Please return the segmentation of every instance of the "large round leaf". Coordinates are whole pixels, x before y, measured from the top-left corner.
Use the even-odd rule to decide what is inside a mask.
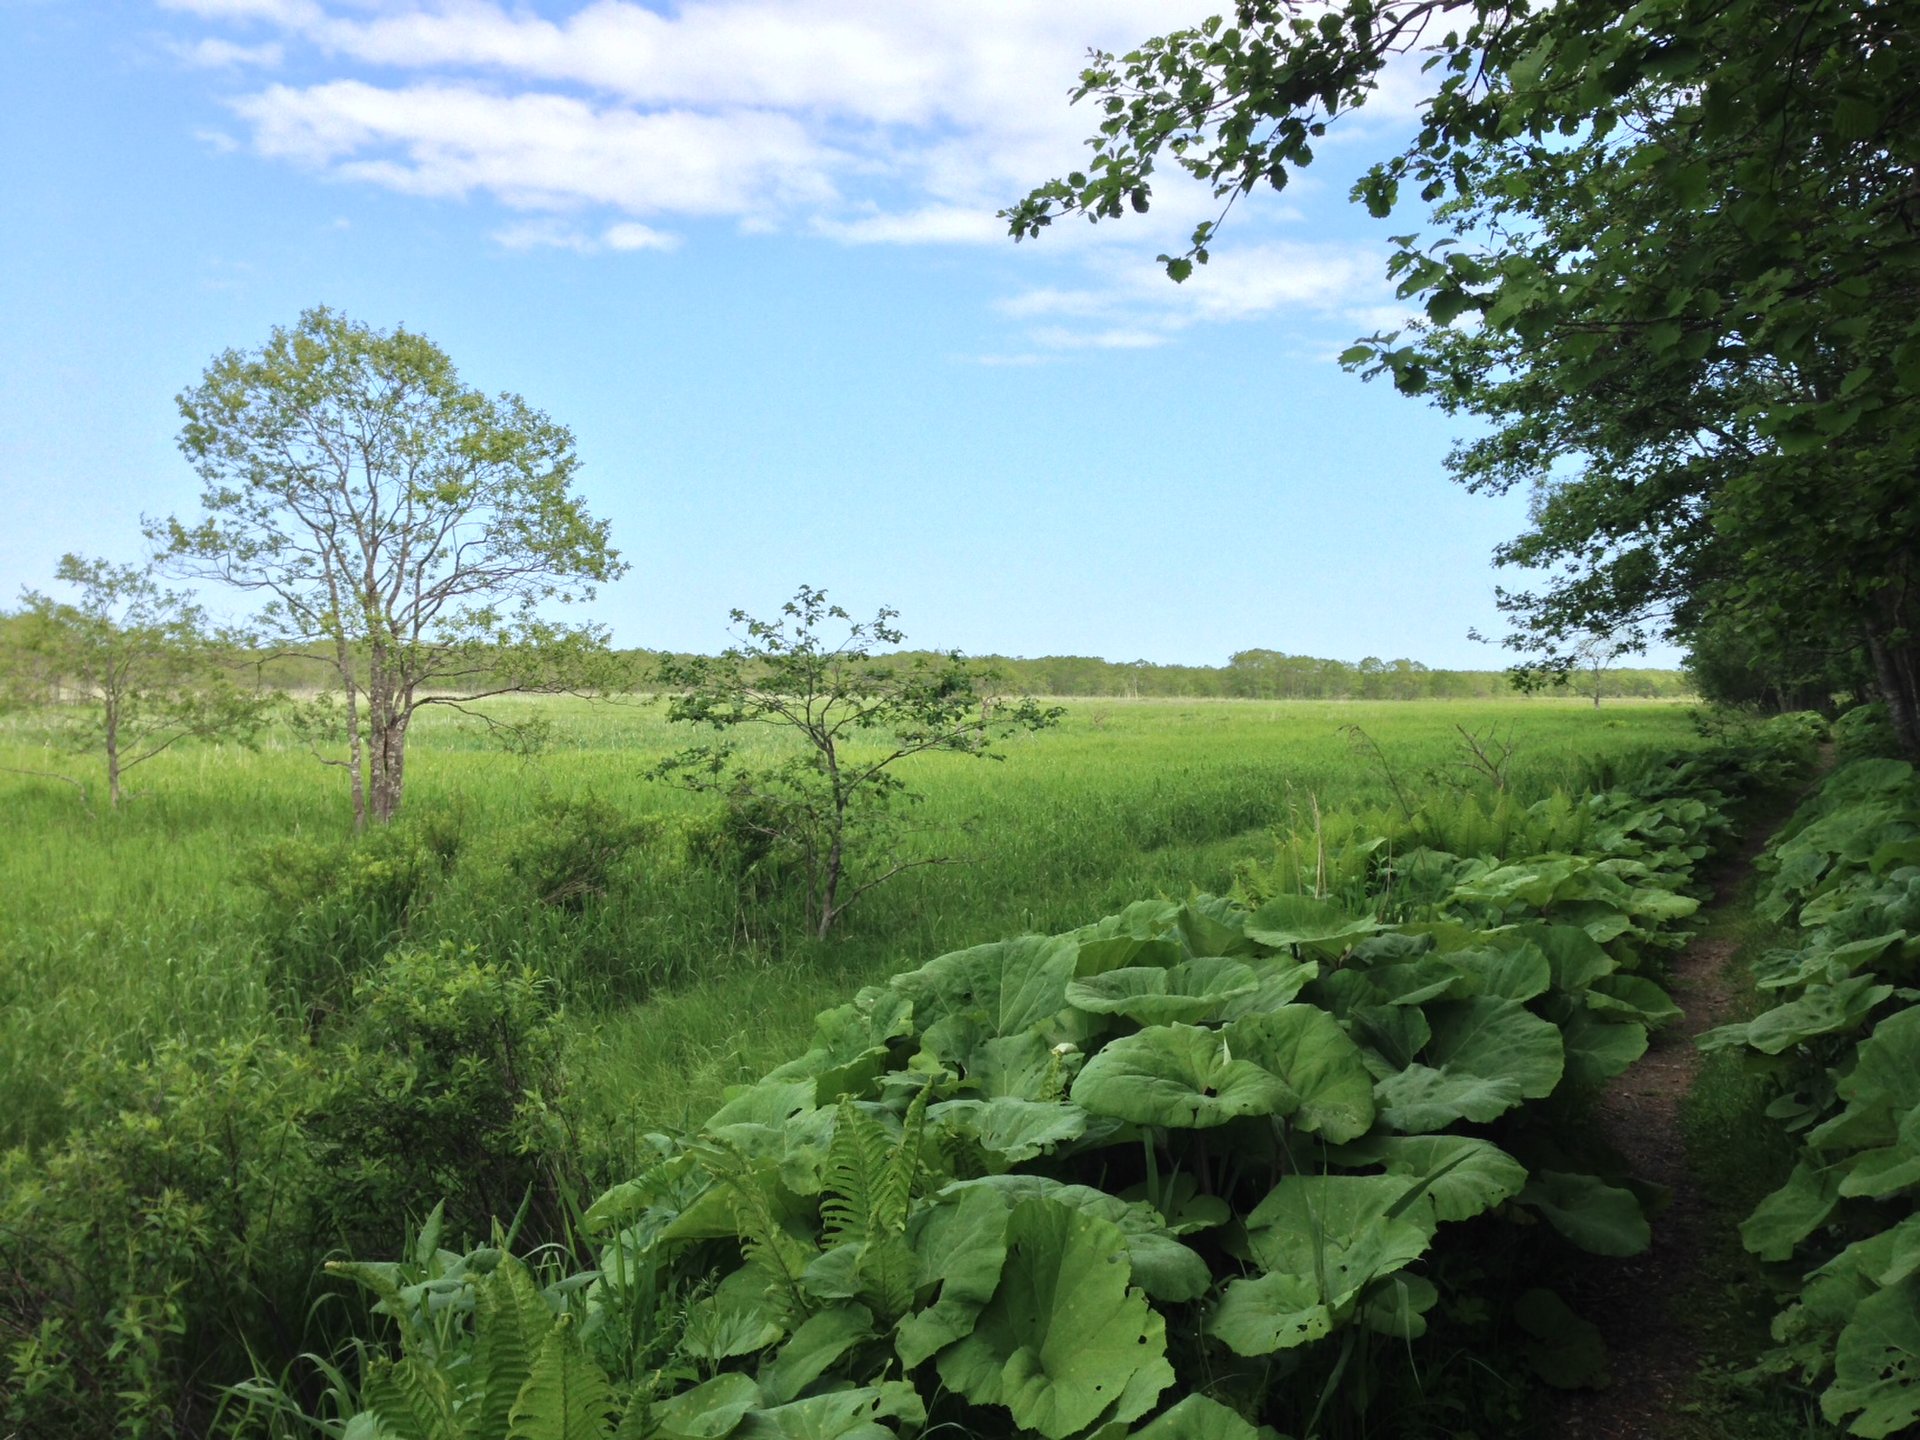
[[[1211,1286],[1211,1275],[1203,1257],[1180,1241],[1165,1217],[1149,1203],[1124,1199],[1094,1187],[1061,1183],[1043,1175],[1007,1174],[954,1183],[943,1192],[943,1197],[985,1191],[1009,1207],[1028,1199],[1047,1198],[1118,1226],[1125,1239],[1134,1283],[1155,1300],[1177,1303],[1195,1300]]]
[[[1094,1013],[1119,1014],[1147,1025],[1220,1019],[1229,1001],[1256,992],[1260,978],[1244,961],[1223,957],[1204,957],[1165,968],[1154,966],[1131,966],[1112,970],[1068,983],[1065,993],[1069,1004]]]
[[[1367,1132],[1374,1120],[1373,1079],[1356,1044],[1333,1017],[1317,1007],[1302,1004],[1289,1006],[1234,1022],[1223,1032],[1232,1051],[1282,1079],[1299,1098],[1291,1117],[1295,1125],[1335,1143],[1353,1139]]]
[[[1430,1207],[1420,1204],[1416,1183],[1400,1176],[1296,1175],[1285,1176],[1247,1218],[1248,1241],[1255,1259],[1269,1271],[1312,1277],[1320,1287],[1319,1299],[1338,1320],[1369,1282],[1419,1258],[1428,1249],[1434,1226]]]
[[[1196,1129],[1217,1126],[1242,1115],[1291,1113],[1300,1098],[1286,1082],[1256,1064],[1233,1056],[1224,1032],[1177,1024],[1150,1028],[1110,1042],[1083,1067],[1072,1088],[1072,1100],[1089,1112],[1137,1123]]]
[[[1850,1434],[1878,1438],[1906,1432],[1920,1420],[1920,1281],[1909,1279],[1864,1299],[1840,1335],[1835,1352],[1835,1382],[1822,1397],[1822,1410],[1827,1419],[1836,1422],[1855,1411],[1860,1411],[1849,1427]]]
[[[1331,1333],[1334,1319],[1312,1275],[1277,1270],[1253,1278],[1231,1280],[1206,1322],[1206,1332],[1239,1355],[1260,1356],[1310,1343]]]
[[[912,1003],[915,1022],[924,1030],[945,1017],[958,1014],[980,1014],[993,1035],[1013,1035],[1049,1021],[1065,1007],[1065,986],[1073,972],[1078,946],[1070,937],[1028,937],[979,946],[942,956],[916,970],[893,977],[889,986]]]
[[[1140,1291],[1129,1287],[1125,1241],[1116,1226],[1051,1200],[1035,1199],[1018,1204],[1007,1224],[1008,1251],[998,1290],[977,1317],[972,1332],[941,1352],[935,1360],[943,1382],[975,1403],[1005,1406],[1018,1427],[1062,1440],[1099,1418],[1128,1388],[1145,1394],[1147,1404],[1175,1378],[1165,1359],[1165,1325]]]
[[[1436,1220],[1453,1222],[1472,1218],[1518,1193],[1527,1182],[1528,1172],[1518,1161],[1488,1140],[1453,1135],[1403,1136],[1379,1135],[1343,1147],[1330,1156],[1340,1166],[1382,1165],[1387,1174],[1421,1183]]]
[[[1086,1133],[1087,1113],[1070,1102],[1041,1102],[1000,1095],[989,1100],[955,1100],[932,1106],[927,1113],[928,1123],[938,1131],[965,1137],[1010,1164],[1025,1161]]]
[[[1324,950],[1343,950],[1353,941],[1381,929],[1380,922],[1369,916],[1355,916],[1336,902],[1303,895],[1276,895],[1247,919],[1245,932],[1248,938],[1275,949],[1299,945]]]
[[[1462,1118],[1479,1123],[1488,1122],[1526,1099],[1543,1098],[1553,1092],[1564,1070],[1564,1052],[1559,1029],[1512,1000],[1485,997],[1436,1005],[1428,1014],[1433,1033],[1423,1052],[1426,1062],[1380,1082],[1376,1094],[1388,1124],[1408,1134],[1436,1131]]]
[[[1517,1202],[1536,1210],[1558,1231],[1580,1248],[1594,1254],[1621,1257],[1642,1253],[1651,1242],[1650,1227],[1633,1192],[1607,1184],[1591,1174],[1536,1171]]]

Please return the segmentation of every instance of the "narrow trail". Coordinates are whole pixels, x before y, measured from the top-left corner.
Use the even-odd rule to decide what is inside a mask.
[[[1626,1158],[1635,1177],[1666,1187],[1672,1199],[1653,1220],[1651,1248],[1639,1256],[1594,1266],[1568,1300],[1599,1327],[1607,1347],[1613,1383],[1604,1390],[1569,1393],[1562,1401],[1556,1433],[1566,1440],[1654,1440],[1671,1432],[1671,1421],[1694,1395],[1701,1358],[1696,1338],[1682,1321],[1686,1306],[1670,1303],[1698,1287],[1704,1257],[1713,1248],[1715,1218],[1706,1203],[1704,1185],[1690,1165],[1679,1112],[1703,1065],[1695,1037],[1730,1018],[1740,981],[1728,971],[1737,942],[1710,932],[1698,937],[1674,958],[1666,987],[1684,1015],[1653,1037],[1646,1054],[1614,1082],[1597,1106],[1595,1118],[1607,1140]],[[1707,874],[1711,898],[1699,914],[1703,921],[1729,907],[1753,872],[1755,859],[1803,796],[1797,796],[1777,810],[1757,817],[1739,851],[1720,860]]]

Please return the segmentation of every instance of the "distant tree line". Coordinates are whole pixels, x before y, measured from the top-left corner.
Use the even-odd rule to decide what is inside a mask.
[[[998,673],[1007,692],[1066,697],[1307,700],[1491,699],[1513,695],[1515,679],[1509,670],[1472,671],[1431,668],[1415,660],[1366,657],[1357,663],[1295,655],[1268,649],[1251,649],[1234,653],[1225,666],[1158,664],[1143,660],[1122,663],[1088,656],[971,657]],[[1684,698],[1697,693],[1687,673],[1678,670],[1607,668],[1599,679],[1604,698]],[[1590,670],[1567,676],[1566,692],[1591,699],[1596,676]],[[883,659],[906,668],[937,657],[932,652],[902,650]],[[654,658],[643,652],[630,652],[640,687],[653,672]]]
[[[1296,655],[1266,648],[1237,651],[1221,666],[1120,662],[1089,656],[1012,657],[986,654],[967,658],[997,673],[1006,692],[1065,697],[1306,700],[1496,699],[1514,694],[1514,673],[1506,669],[1472,670],[1433,668],[1415,660],[1368,657],[1356,662]],[[1603,699],[1683,699],[1701,695],[1701,687],[1687,670],[1607,666],[1598,677]],[[616,652],[606,673],[615,678],[613,688],[641,692],[660,688],[660,667],[700,658],[690,653],[630,649]],[[285,652],[261,664],[262,680],[274,688],[298,691],[324,690],[331,676],[329,657]],[[943,659],[948,652],[905,649],[874,657],[875,664],[907,668]],[[1546,692],[1592,698],[1596,677],[1591,669],[1573,672]]]

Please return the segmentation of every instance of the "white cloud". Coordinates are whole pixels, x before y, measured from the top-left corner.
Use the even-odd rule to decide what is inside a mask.
[[[1088,331],[1078,331],[1063,327],[1042,327],[1031,332],[1030,338],[1037,344],[1054,349],[1115,349],[1126,350],[1154,348],[1166,343],[1170,336],[1168,330],[1120,327]]]
[[[597,234],[554,219],[536,218],[513,223],[492,232],[491,239],[508,250],[562,249],[586,256],[607,251],[628,252],[647,250],[668,251],[678,248],[681,237],[635,222],[620,222],[607,226]]]
[[[1225,247],[1181,284],[1172,283],[1157,265],[1144,263],[1137,253],[1090,255],[1084,268],[1093,284],[1077,288],[1037,287],[1002,299],[995,308],[1017,320],[1087,321],[1083,330],[1055,323],[1031,331],[1034,342],[1050,347],[1134,348],[1163,342],[1197,323],[1227,323],[1289,314],[1351,326],[1370,323],[1388,311],[1381,259],[1366,248],[1297,242],[1268,242]]]
[[[170,47],[173,53],[184,62],[197,68],[224,69],[238,69],[247,67],[274,68],[280,66],[284,58],[284,47],[275,41],[251,45],[241,44],[217,38],[205,38],[190,44],[177,44]]]
[[[190,14],[212,20],[269,22],[290,28],[300,28],[322,23],[326,14],[315,0],[159,0],[160,8]]]
[[[620,222],[607,227],[600,238],[606,248],[616,251],[630,251],[649,250],[668,251],[678,248],[682,237],[636,222]]]
[[[595,106],[573,96],[534,92],[501,97],[470,85],[427,83],[396,90],[342,79],[306,88],[277,85],[233,103],[234,111],[252,126],[257,151],[410,194],[459,198],[483,191],[515,210],[565,210],[597,204],[630,214],[745,215],[759,210],[828,203],[836,194],[832,173],[845,163],[834,151],[817,143],[795,117],[763,112],[636,111]]]
[[[506,0],[157,0],[187,22],[243,28],[245,40],[202,35],[184,49],[202,63],[235,66],[285,60],[309,80],[259,86],[229,102],[254,153],[339,179],[419,196],[490,201],[520,216],[491,233],[507,249],[564,249],[586,254],[674,248],[683,224],[722,218],[744,234],[799,233],[846,245],[1004,245],[1005,226],[995,213],[1040,179],[1078,164],[1096,112],[1065,103],[1090,45],[1116,51],[1219,9],[1217,0],[694,0],[654,9],[654,0],[554,0],[540,9]],[[1291,314],[1334,320],[1386,304],[1377,258],[1354,248],[1279,242],[1272,237],[1302,219],[1291,203],[1240,206],[1214,263],[1175,288],[1140,253],[1179,249],[1213,202],[1164,167],[1154,210],[1118,226],[1055,225],[1036,262],[1046,278],[999,306],[1050,350],[1154,346],[1192,325]],[[1421,89],[1415,67],[1395,66],[1365,116],[1382,125],[1408,114]],[[1284,199],[1312,200],[1314,177],[1305,175]]]
[[[951,205],[929,205],[912,211],[867,214],[846,221],[817,215],[811,223],[812,232],[850,244],[1003,243],[1008,239],[1006,224],[992,209]]]

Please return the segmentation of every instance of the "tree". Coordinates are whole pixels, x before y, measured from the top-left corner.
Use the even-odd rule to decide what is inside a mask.
[[[253,353],[224,352],[180,399],[182,449],[205,483],[199,520],[148,522],[169,563],[184,575],[221,580],[265,599],[261,620],[287,646],[319,646],[327,653],[344,702],[341,730],[356,825],[390,822],[402,803],[407,732],[418,711],[511,692],[589,690],[605,680],[609,658],[598,627],[561,625],[542,614],[546,604],[591,599],[597,585],[625,572],[602,521],[592,519],[570,489],[579,464],[571,433],[513,394],[488,397],[462,383],[446,353],[407,329],[379,332],[316,307]]]
[[[1908,753],[1920,755],[1920,186],[1920,101],[1904,74],[1920,22],[1913,6],[1833,0],[1508,0],[1351,0],[1310,20],[1283,0],[1249,0],[1235,16],[1148,42],[1124,58],[1096,54],[1077,91],[1104,110],[1091,165],[1035,191],[1008,212],[1015,236],[1033,236],[1063,212],[1101,219],[1150,206],[1156,162],[1167,159],[1209,184],[1221,207],[1182,254],[1160,257],[1176,281],[1207,260],[1228,207],[1257,187],[1281,188],[1332,122],[1364,102],[1394,57],[1424,51],[1432,82],[1412,145],[1369,171],[1354,196],[1386,217],[1416,188],[1433,230],[1396,235],[1389,271],[1426,321],[1353,346],[1346,363],[1490,425],[1453,457],[1455,475],[1477,491],[1534,488],[1534,523],[1496,558],[1545,573],[1538,589],[1502,594],[1515,646],[1535,665],[1568,669],[1583,636],[1736,638],[1742,654],[1858,654]]]
[[[730,825],[768,856],[795,867],[803,883],[807,923],[823,939],[858,899],[908,868],[948,862],[950,857],[906,852],[904,810],[921,799],[899,772],[900,763],[918,754],[943,751],[997,761],[1005,757],[991,746],[1015,733],[1050,728],[1064,712],[1026,697],[1006,701],[996,691],[997,674],[953,652],[915,658],[904,667],[883,663],[875,649],[901,644],[896,611],[883,607],[871,621],[856,621],[821,590],[803,586],[772,621],[730,612],[739,642],[715,657],[664,657],[656,675],[670,692],[669,720],[731,733],[744,726],[768,727],[796,744],[788,759],[768,759],[763,749],[743,750],[732,738],[688,748],[655,766],[653,777],[724,800]]]
[[[250,737],[264,720],[269,698],[235,683],[240,660],[233,638],[214,633],[202,608],[180,593],[162,589],[145,569],[67,554],[58,565],[56,579],[77,589],[77,600],[67,603],[29,589],[0,649],[0,692],[10,706],[39,708],[54,715],[61,740],[71,751],[102,756],[110,805],[120,806],[125,773],[188,738]]]

